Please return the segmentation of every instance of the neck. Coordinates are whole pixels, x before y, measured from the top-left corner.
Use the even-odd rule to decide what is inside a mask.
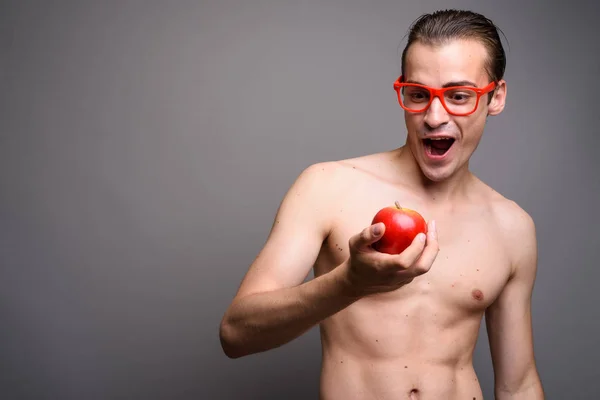
[[[411,188],[415,193],[432,202],[441,204],[458,202],[466,196],[467,188],[473,181],[473,176],[469,169],[469,165],[468,161],[463,165],[449,177],[441,181],[434,181],[425,176],[414,157],[407,144],[395,150],[395,158],[400,170],[405,172],[403,175],[403,182]]]

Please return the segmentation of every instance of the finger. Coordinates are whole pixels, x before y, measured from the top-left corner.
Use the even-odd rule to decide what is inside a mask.
[[[426,239],[426,235],[423,233],[419,233],[413,240],[409,246],[396,257],[395,261],[404,269],[406,269],[413,265],[420,257],[425,247]]]
[[[436,228],[435,221],[431,221],[428,225],[427,241],[424,249],[421,255],[415,263],[410,268],[415,276],[423,274],[429,271],[433,264],[439,252],[439,246],[437,238],[437,232]]]
[[[364,229],[360,233],[353,236],[350,240],[350,247],[356,249],[365,249],[371,244],[375,242],[380,239],[385,231],[385,224],[381,223],[374,224]]]

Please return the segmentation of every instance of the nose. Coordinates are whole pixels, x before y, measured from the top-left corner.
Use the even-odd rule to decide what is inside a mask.
[[[449,115],[443,106],[440,99],[438,97],[434,97],[430,106],[426,111],[424,121],[430,128],[434,129],[445,124],[449,121]]]

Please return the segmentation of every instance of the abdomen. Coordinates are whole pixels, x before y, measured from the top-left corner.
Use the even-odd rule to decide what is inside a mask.
[[[336,314],[322,323],[322,340],[325,353],[330,351],[354,357],[378,360],[410,358],[422,358],[441,365],[453,366],[470,362],[481,321],[481,313],[466,314],[457,312],[453,307],[435,302],[428,296],[416,296],[410,294],[400,299],[391,297],[380,296],[365,298]]]
[[[478,380],[472,365],[453,367],[436,364],[420,358],[375,359],[346,357],[330,354],[333,357],[324,357],[321,378],[321,400],[365,400],[369,399],[390,400],[408,399],[413,400],[425,400],[482,399],[482,394]]]

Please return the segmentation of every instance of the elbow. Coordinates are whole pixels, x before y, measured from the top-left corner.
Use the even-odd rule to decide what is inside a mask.
[[[220,324],[219,334],[219,338],[222,350],[227,357],[231,359],[235,359],[240,358],[249,354],[244,351],[241,341],[237,339],[239,336],[234,327],[225,319]]]

